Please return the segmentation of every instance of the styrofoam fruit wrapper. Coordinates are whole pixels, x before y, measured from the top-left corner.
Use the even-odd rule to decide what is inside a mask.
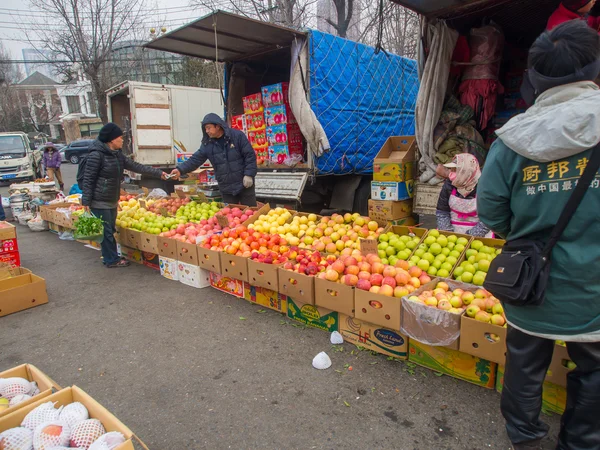
[[[332,363],[330,357],[324,352],[320,353],[314,357],[312,364],[314,368],[321,370],[327,369],[327,368],[331,367]]]
[[[44,450],[86,450],[81,448],[76,448],[64,446],[55,446],[47,448]]]
[[[100,437],[106,433],[106,431],[102,423],[97,419],[87,419],[77,424],[73,429],[71,434],[70,443],[70,447],[80,447],[87,449]]]
[[[50,401],[42,404],[37,407],[28,413],[21,424],[22,427],[26,427],[33,431],[41,424],[51,421],[58,421],[62,408],[57,409],[54,407],[54,403]]]
[[[78,402],[74,402],[65,406],[61,412],[59,418],[63,421],[68,424],[71,429],[74,429],[76,425],[85,420],[89,419],[89,413],[86,407],[82,403]]]
[[[100,437],[90,446],[88,450],[114,450],[118,446],[124,443],[126,439],[122,433],[118,432],[110,432],[105,434]]]
[[[37,388],[37,384],[26,379],[18,377],[13,377],[9,378],[0,378],[0,396],[6,398],[10,400],[17,395],[24,394],[29,394]]]
[[[32,398],[32,396],[28,394],[21,394],[14,396],[10,401],[9,406],[12,407]]]
[[[59,420],[44,422],[35,428],[33,435],[33,446],[34,450],[47,450],[52,447],[61,446],[68,446],[71,431],[67,424]]]
[[[331,334],[330,339],[331,344],[336,345],[343,344],[344,342],[344,340],[341,334],[337,331],[333,331]]]
[[[4,450],[33,450],[33,433],[30,429],[23,427],[16,427],[0,433],[0,447]]]

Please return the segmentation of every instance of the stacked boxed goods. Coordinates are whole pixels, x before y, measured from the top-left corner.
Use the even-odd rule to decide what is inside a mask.
[[[266,141],[266,126],[263,112],[264,110],[261,93],[258,93],[242,98],[244,112],[243,121],[236,115],[235,122],[235,128],[240,129],[245,132],[257,156],[257,165],[262,165],[267,159],[267,153],[268,147]]]
[[[20,267],[20,257],[17,240],[16,229],[13,225],[5,221],[0,221],[0,263],[6,263],[13,267]]]
[[[379,221],[386,221],[398,219],[409,216],[412,211],[407,207],[412,205],[414,174],[414,164],[416,149],[416,141],[414,136],[395,136],[389,137],[375,158],[373,164],[373,177],[371,195],[371,201],[384,201],[389,202],[387,206],[381,203],[369,203],[369,210],[374,214],[372,218]],[[401,202],[410,201],[401,205],[393,205],[392,202]]]

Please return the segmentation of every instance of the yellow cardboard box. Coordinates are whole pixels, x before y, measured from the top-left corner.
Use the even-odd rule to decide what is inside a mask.
[[[417,146],[415,136],[391,136],[386,141],[376,156],[373,163],[373,179],[376,181],[388,181],[399,182],[414,179],[414,163]]]
[[[287,296],[260,286],[253,286],[248,283],[244,283],[244,297],[246,300],[266,308],[274,310],[287,315]]]

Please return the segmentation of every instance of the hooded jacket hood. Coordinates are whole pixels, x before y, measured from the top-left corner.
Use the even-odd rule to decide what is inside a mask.
[[[210,138],[206,133],[205,129],[205,125],[209,124],[218,125],[222,127],[225,133],[225,136],[229,136],[229,128],[227,124],[221,117],[214,113],[208,113],[204,118],[202,122],[203,143],[206,144]]]
[[[590,81],[583,81],[560,86],[547,90],[538,97],[534,105],[525,112],[513,118],[503,127],[495,132],[499,138],[511,149],[522,156],[537,162],[548,162],[566,158],[590,149],[600,142],[600,88],[594,83]]]

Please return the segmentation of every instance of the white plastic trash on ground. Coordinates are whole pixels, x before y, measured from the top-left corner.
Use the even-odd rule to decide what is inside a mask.
[[[335,345],[339,345],[344,343],[344,340],[342,336],[338,331],[335,331],[331,333],[330,340],[331,344]]]
[[[317,355],[314,358],[312,363],[314,368],[321,370],[328,369],[332,364],[331,360],[328,355],[324,352],[322,352]]]

